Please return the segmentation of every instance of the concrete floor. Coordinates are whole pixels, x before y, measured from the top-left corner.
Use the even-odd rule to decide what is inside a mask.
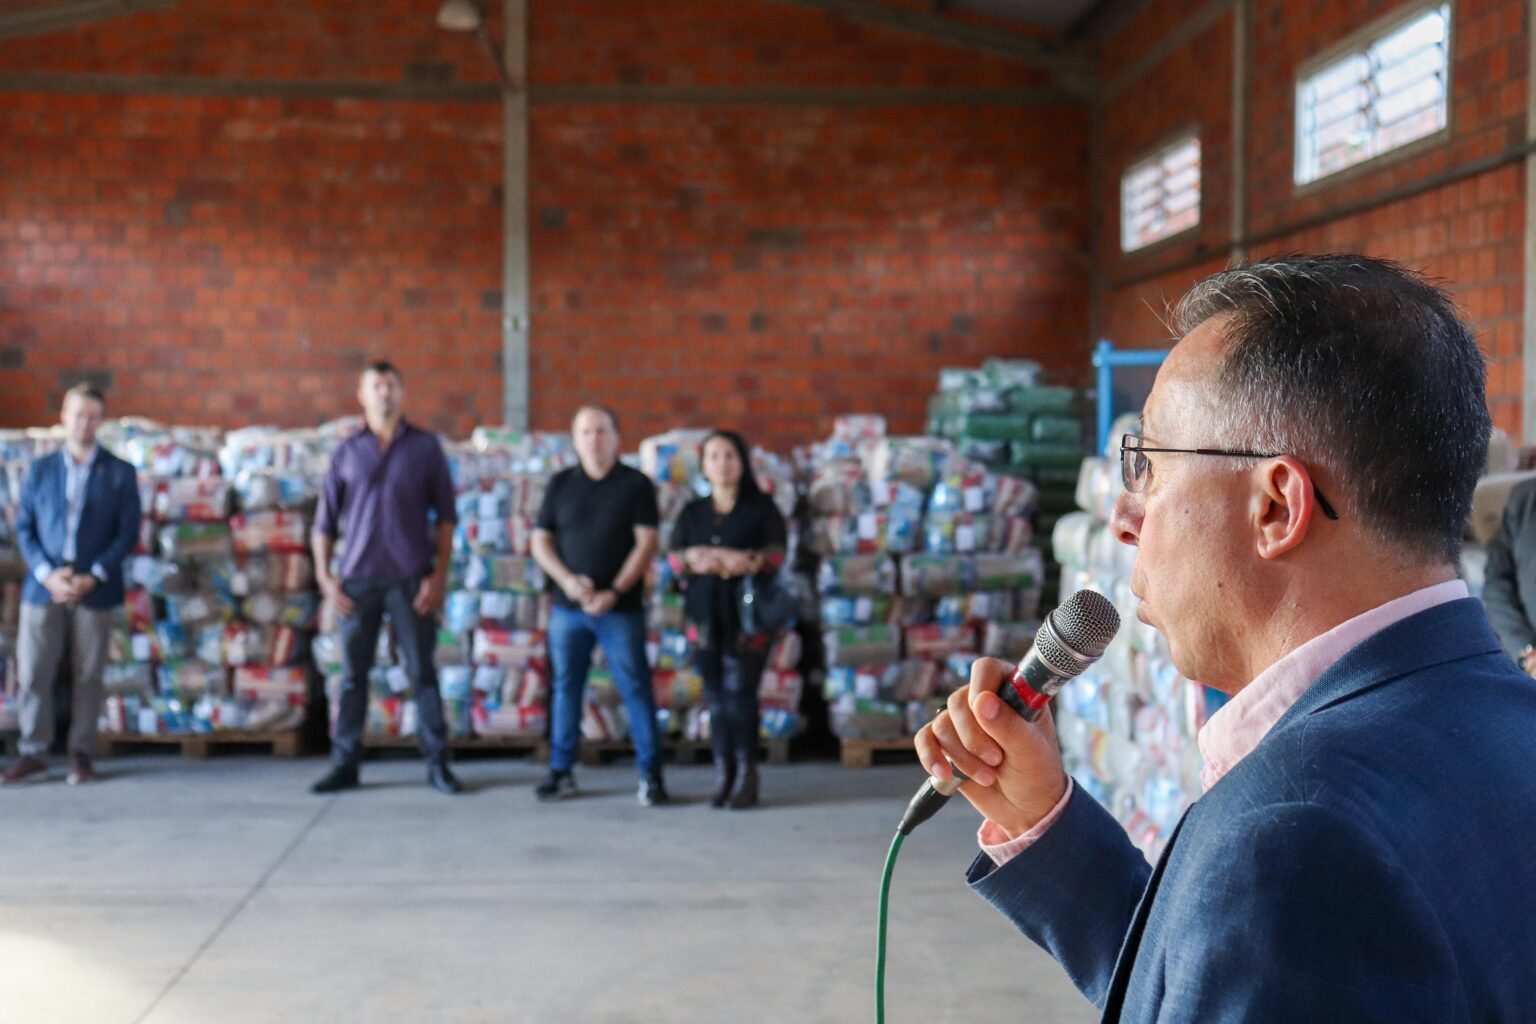
[[[767,768],[764,807],[750,813],[715,811],[700,801],[711,781],[707,766],[675,767],[668,781],[681,806],[644,810],[634,800],[632,767],[577,770],[583,798],[549,807],[531,799],[542,767],[526,761],[466,760],[457,767],[472,793],[449,799],[424,788],[418,761],[394,759],[366,764],[363,790],[323,799],[305,791],[324,763],[231,755],[193,763],[170,755],[103,761],[104,782],[75,790],[56,780],[0,793],[0,1018],[10,1024],[194,1024],[250,1022],[578,1022],[871,1021],[876,903],[881,867],[896,821],[920,775],[914,764],[852,771],[827,763]],[[887,1009],[890,1021],[1092,1021],[1096,1015],[1051,961],[964,888],[961,873],[974,851],[974,813],[955,804],[906,841],[893,886]]]

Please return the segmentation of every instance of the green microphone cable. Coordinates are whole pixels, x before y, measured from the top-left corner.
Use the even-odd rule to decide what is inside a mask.
[[[887,856],[882,878],[879,898],[875,996],[876,1000],[876,1024],[885,1024],[884,1002],[887,920],[890,885],[895,861],[905,838],[905,833],[897,831]]]
[[[1019,663],[1009,685],[1001,686],[997,695],[1027,721],[1034,721],[1044,706],[1064,683],[1075,677],[1100,658],[1120,626],[1120,616],[1108,599],[1093,590],[1080,590],[1047,615],[1028,653]],[[941,781],[928,777],[908,804],[887,857],[880,890],[876,972],[876,1024],[884,1024],[884,982],[889,888],[895,860],[906,835],[941,809],[968,778],[950,762],[950,777]]]
[[[941,782],[928,777],[910,802],[899,825],[888,854],[882,877],[878,913],[876,977],[876,1023],[884,1023],[884,983],[889,889],[895,861],[906,836],[920,824],[930,818],[947,803],[950,797],[968,778],[951,764],[951,777]]]

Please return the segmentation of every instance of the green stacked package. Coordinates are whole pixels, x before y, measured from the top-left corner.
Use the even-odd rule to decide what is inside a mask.
[[[990,359],[979,368],[949,367],[940,371],[939,390],[928,402],[928,432],[953,441],[959,454],[987,466],[993,472],[1031,480],[1040,491],[1034,526],[1039,536],[1048,536],[1058,517],[1075,509],[1075,491],[1087,437],[1083,397],[1076,388],[1043,383],[1041,366],[1029,360]],[[1058,578],[1059,568],[1048,563],[1047,593]]]

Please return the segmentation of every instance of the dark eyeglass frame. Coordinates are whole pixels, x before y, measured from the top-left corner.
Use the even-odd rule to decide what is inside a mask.
[[[1121,455],[1122,481],[1127,491],[1139,494],[1139,489],[1132,484],[1140,478],[1140,474],[1133,474],[1130,458],[1131,453],[1153,453],[1184,454],[1265,459],[1279,457],[1277,453],[1267,453],[1252,451],[1201,448],[1189,449],[1150,447],[1128,443],[1134,441],[1139,442],[1143,440],[1140,436],[1128,433],[1122,435],[1120,447]],[[1339,515],[1313,481],[1314,496],[1319,508],[1327,519],[1338,522]],[[1147,464],[1150,470],[1150,460]]]

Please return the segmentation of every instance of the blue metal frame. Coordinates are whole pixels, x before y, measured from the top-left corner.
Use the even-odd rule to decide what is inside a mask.
[[[1105,451],[1114,416],[1112,406],[1114,369],[1121,367],[1158,367],[1167,357],[1169,350],[1117,350],[1109,340],[1100,339],[1091,359],[1097,370],[1097,451],[1100,455]]]

